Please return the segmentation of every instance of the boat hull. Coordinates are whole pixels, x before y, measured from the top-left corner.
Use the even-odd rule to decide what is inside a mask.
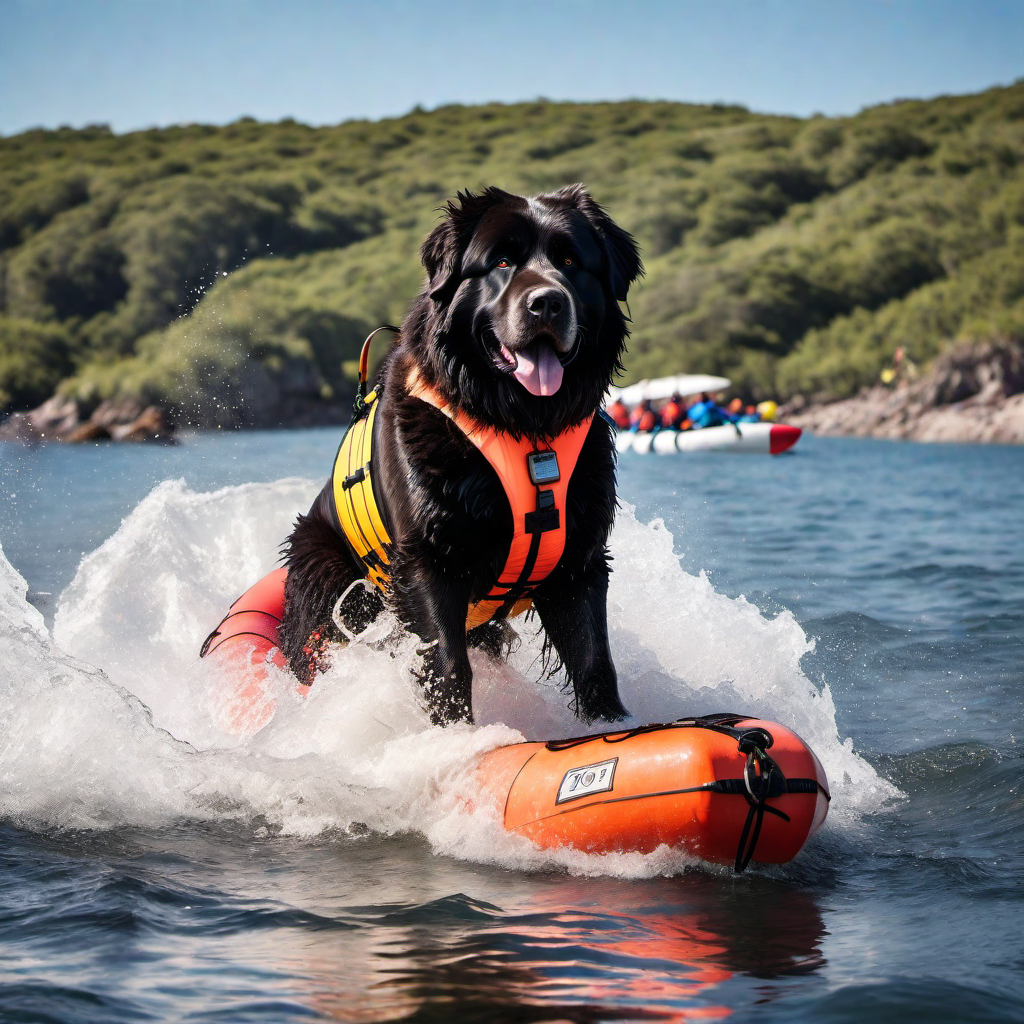
[[[639,454],[673,454],[679,452],[715,451],[742,454],[778,454],[793,447],[802,435],[802,429],[791,425],[760,422],[732,424],[684,431],[662,430],[650,433],[623,431],[617,435],[616,444],[618,452],[634,451]]]

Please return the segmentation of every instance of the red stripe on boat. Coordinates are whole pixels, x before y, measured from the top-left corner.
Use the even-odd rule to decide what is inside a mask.
[[[802,433],[802,428],[790,425],[773,424],[770,431],[770,453],[774,455],[785,451],[793,446],[798,440]]]

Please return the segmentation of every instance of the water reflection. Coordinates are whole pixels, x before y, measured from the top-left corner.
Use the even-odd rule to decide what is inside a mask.
[[[673,879],[635,881],[549,877],[520,880],[500,907],[459,893],[424,904],[352,911],[362,927],[353,932],[303,939],[302,972],[317,991],[309,993],[311,1009],[336,1020],[576,1021],[621,1020],[693,1021],[728,1017],[735,1002],[772,1002],[776,989],[759,984],[754,993],[748,979],[771,980],[812,972],[826,963],[819,947],[826,930],[817,906],[808,895],[778,882],[752,877],[741,880],[695,874]]]
[[[282,1021],[315,1018],[362,1024],[381,1022],[689,1021],[727,1018],[734,1009],[770,1003],[792,991],[793,978],[823,967],[824,921],[813,898],[793,885],[764,877],[693,873],[673,878],[629,880],[511,872],[432,857],[422,842],[409,837],[336,842],[262,841],[205,826],[81,839],[26,837],[46,871],[12,882],[25,897],[55,905],[53,919],[37,920],[31,963],[11,964],[15,975],[75,984],[92,993],[129,1000],[140,1014],[162,1019]],[[96,922],[87,951],[83,935],[68,943],[67,915]],[[116,924],[127,911],[130,927]]]

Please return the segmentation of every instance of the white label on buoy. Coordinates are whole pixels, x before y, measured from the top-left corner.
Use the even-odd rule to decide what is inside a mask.
[[[584,796],[612,790],[615,769],[618,759],[614,758],[607,761],[570,769],[564,776],[558,791],[556,805]]]

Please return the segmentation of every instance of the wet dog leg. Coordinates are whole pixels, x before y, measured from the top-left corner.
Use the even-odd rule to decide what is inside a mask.
[[[583,575],[572,577],[560,567],[535,594],[534,603],[548,638],[560,658],[573,689],[576,714],[589,722],[599,718],[613,722],[629,716],[618,695],[617,679],[608,644],[606,603],[609,569],[602,559],[590,562]]]

